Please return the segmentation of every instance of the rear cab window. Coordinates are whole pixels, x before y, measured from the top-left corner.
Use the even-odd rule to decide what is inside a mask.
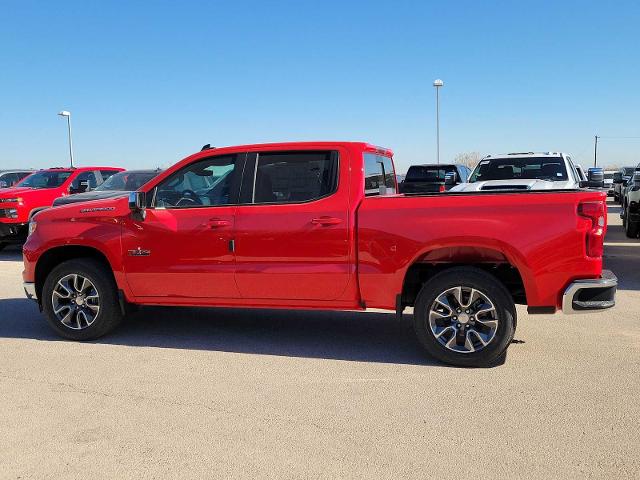
[[[374,153],[364,153],[365,185],[365,196],[392,195],[396,193],[396,183],[394,167],[391,158],[386,156]]]

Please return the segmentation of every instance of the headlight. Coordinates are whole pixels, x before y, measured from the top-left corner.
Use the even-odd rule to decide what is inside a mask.
[[[4,210],[5,215],[3,215],[7,218],[12,219],[17,219],[18,217],[18,213],[17,209],[13,208],[9,208]]]
[[[11,198],[8,198],[0,199],[0,203],[22,203],[22,200],[24,200],[20,197],[15,197]]]
[[[31,221],[28,226],[28,236],[29,236],[35,232],[37,225],[38,224],[34,221]]]

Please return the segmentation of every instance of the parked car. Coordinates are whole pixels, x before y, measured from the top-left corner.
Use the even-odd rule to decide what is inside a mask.
[[[414,165],[409,168],[405,177],[399,185],[399,191],[406,194],[413,193],[438,192],[443,192],[453,187],[453,186],[467,181],[470,171],[466,166],[458,164],[427,164],[423,165]],[[446,182],[447,175],[453,176],[450,182]]]
[[[616,172],[615,172],[613,177],[614,191],[614,200],[621,203],[624,196],[624,189],[627,183],[631,178],[635,170],[635,167],[623,167]]]
[[[528,152],[526,153],[512,153],[501,155],[490,155],[482,159],[473,171],[467,183],[456,186],[451,190],[458,192],[516,190],[544,190],[579,189],[582,179],[568,154],[553,152],[540,153]]]
[[[604,173],[604,188],[606,191],[608,196],[613,196],[615,191],[615,186],[613,181],[614,175],[617,171],[605,170]]]
[[[632,238],[637,238],[640,232],[640,165],[639,163],[627,184],[622,202],[621,217],[623,220],[623,226],[627,237]]]
[[[41,170],[30,175],[17,183],[14,187],[0,190],[0,249],[11,243],[22,243],[26,238],[28,221],[38,212],[51,206],[54,200],[60,196],[81,193],[95,188],[107,178],[124,169],[108,167],[84,167],[82,168],[54,168]]]
[[[33,170],[0,170],[0,189],[12,187],[27,176],[33,173]]]
[[[516,325],[516,303],[528,304],[529,313],[581,313],[613,307],[617,281],[614,274],[602,270],[603,240],[606,230],[605,193],[593,191],[496,192],[490,195],[446,194],[397,195],[392,152],[366,143],[333,142],[302,142],[229,147],[199,152],[179,162],[129,196],[61,206],[40,212],[29,225],[30,236],[24,246],[24,292],[39,303],[51,327],[62,337],[77,340],[95,339],[112,331],[121,322],[129,304],[212,306],[301,309],[363,310],[369,308],[395,310],[399,317],[407,306],[414,306],[414,329],[423,347],[434,357],[454,365],[475,366],[492,364],[503,355],[513,338]]]
[[[127,196],[129,192],[135,191],[159,174],[161,170],[158,169],[154,170],[130,170],[117,173],[113,175],[93,190],[83,193],[62,196],[54,200],[53,207],[57,206],[89,201]]]

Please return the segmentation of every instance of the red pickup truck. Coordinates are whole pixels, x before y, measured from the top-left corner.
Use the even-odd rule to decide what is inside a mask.
[[[35,213],[51,206],[56,198],[70,194],[81,193],[92,189],[101,184],[112,175],[124,170],[120,168],[106,167],[84,167],[80,168],[54,168],[42,170],[33,173],[22,180],[13,187],[0,190],[0,250],[10,243],[22,243],[26,237],[28,222]]]
[[[414,328],[421,343],[430,354],[451,365],[476,366],[493,364],[505,351],[515,335],[517,303],[528,305],[530,313],[577,312],[613,307],[617,281],[613,274],[602,270],[603,238],[606,230],[605,193],[583,190],[526,192],[489,192],[399,195],[391,151],[364,143],[312,142],[241,146],[204,150],[181,161],[126,198],[67,205],[43,211],[33,218],[24,251],[24,285],[27,296],[38,301],[53,329],[64,337],[77,340],[93,339],[112,331],[120,322],[131,304],[351,310],[374,308],[401,311],[414,306]]]

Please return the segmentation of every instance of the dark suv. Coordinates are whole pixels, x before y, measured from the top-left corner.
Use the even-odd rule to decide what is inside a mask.
[[[466,166],[459,164],[428,164],[424,165],[414,165],[409,168],[405,177],[399,186],[400,193],[432,193],[443,192],[458,184],[467,182],[469,176],[471,172]],[[447,175],[453,176],[452,181],[446,182]]]

